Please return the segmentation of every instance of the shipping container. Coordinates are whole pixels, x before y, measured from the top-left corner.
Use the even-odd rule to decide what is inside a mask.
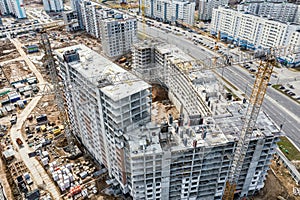
[[[1,101],[1,105],[4,106],[10,104],[10,100],[9,99],[5,99]]]

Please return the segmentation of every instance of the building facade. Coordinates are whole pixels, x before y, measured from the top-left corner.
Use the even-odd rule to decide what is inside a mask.
[[[211,30],[215,32],[219,31],[223,34],[232,37],[237,44],[243,43],[258,48],[265,48],[285,46],[289,46],[294,42],[292,38],[293,35],[297,34],[300,29],[300,25],[296,24],[286,23],[262,17],[257,16],[243,12],[241,12],[227,8],[219,7],[218,9],[214,9],[212,19],[211,26]],[[292,57],[296,58],[290,64],[294,66],[299,64],[298,56],[299,52],[295,51],[292,56]]]
[[[70,4],[71,2],[71,5],[72,11],[76,12],[80,28],[82,31],[84,28],[82,18],[81,6],[80,5],[82,1],[83,0],[71,0]]]
[[[81,16],[83,24],[83,26],[86,32],[94,37],[98,38],[100,37],[99,24],[101,19],[98,19],[97,16],[96,11],[98,8],[98,4],[95,3],[90,1],[82,1],[80,4]]]
[[[249,13],[257,15],[266,17],[270,19],[274,19],[283,22],[296,22],[297,20],[298,5],[291,3],[282,2],[284,3],[263,2],[258,2],[254,3],[245,4],[245,11],[249,12]]]
[[[183,1],[177,0],[173,1],[167,0],[145,0],[145,16],[156,19],[166,22],[173,23],[177,20],[181,22],[186,23],[192,25],[194,24],[194,22],[195,2],[191,2],[182,0]],[[141,7],[143,1],[139,1]]]
[[[203,21],[210,20],[211,20],[212,16],[212,11],[214,8],[218,8],[220,6],[224,6],[228,5],[229,0],[199,0],[198,17],[199,20],[205,20]]]
[[[23,0],[0,0],[0,10],[2,15],[11,15],[19,19],[22,19],[26,18],[25,7],[24,9],[24,4]]]
[[[0,0],[0,7],[1,15],[6,15],[10,14],[10,13],[7,0]]]
[[[124,158],[124,145],[122,133],[124,131],[128,132],[135,127],[139,127],[139,124],[150,120],[151,86],[118,66],[111,61],[101,56],[84,45],[79,45],[65,48],[56,52],[60,65],[60,74],[66,84],[72,82],[72,86],[77,89],[67,92],[66,97],[68,108],[70,121],[74,133],[94,158],[100,163],[106,166],[111,176],[115,178],[120,184],[124,192],[128,192],[127,186],[125,161]],[[135,80],[131,82],[127,80]]]
[[[63,12],[63,17],[64,23],[66,26],[66,30],[69,32],[78,31],[76,30],[81,30],[81,29],[78,17],[78,12],[71,10],[73,11],[67,11]]]
[[[159,77],[165,77],[165,84],[168,88],[170,98],[178,110],[182,110],[180,117],[174,120],[171,114],[164,121],[157,123],[151,120],[151,116],[156,114],[152,111],[151,86],[137,77],[124,70],[105,58],[83,45],[78,45],[54,51],[58,58],[60,75],[67,89],[65,93],[71,125],[74,134],[97,161],[107,167],[110,176],[114,183],[118,185],[124,193],[128,193],[135,199],[184,199],[221,199],[231,164],[231,156],[235,150],[247,104],[228,100],[226,96],[222,95],[223,90],[212,72],[192,72],[189,77],[178,71],[191,69],[192,66],[179,64],[181,59],[190,60],[183,53],[171,48],[157,47],[156,58],[163,57],[167,62],[158,61],[158,66],[163,68]],[[253,194],[264,186],[264,182],[272,156],[275,152],[279,129],[262,111],[258,118],[242,168],[237,187],[237,191],[241,196]],[[197,99],[187,95],[192,86]],[[201,99],[200,109],[198,105],[193,105],[195,100]]]
[[[131,17],[120,14],[116,15],[115,14],[115,18],[111,18],[103,19],[101,23],[100,27],[102,46],[104,53],[109,57],[118,57],[130,52],[131,50],[132,45],[136,42],[137,42],[137,22],[136,18]]]
[[[64,10],[63,0],[43,0],[44,11],[45,10],[47,12],[60,12]]]
[[[82,1],[80,4],[80,10],[81,14],[82,24],[87,33],[96,38],[99,38],[101,41],[103,50],[105,54],[109,57],[118,57],[130,52],[132,46],[137,40],[137,22],[136,18],[130,16],[109,8],[104,7],[97,3],[92,2],[88,1]]]

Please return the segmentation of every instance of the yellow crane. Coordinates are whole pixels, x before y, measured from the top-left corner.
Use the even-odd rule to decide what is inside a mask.
[[[285,54],[294,53],[295,48],[285,47],[276,50],[271,48],[270,51],[266,51],[265,56],[265,61],[260,61],[260,63],[256,77],[249,100],[249,102],[239,140],[237,142],[234,153],[232,159],[232,163],[227,180],[224,191],[223,195],[222,200],[233,200],[236,190],[236,188],[241,171],[252,134],[263,102],[266,91],[273,69],[277,62],[276,60],[276,56],[282,56],[278,54]],[[206,64],[210,62],[197,61],[202,68],[206,70],[208,69],[212,70],[213,69],[224,67],[232,65],[246,63],[256,59],[251,57],[244,59],[242,57],[239,59],[232,59],[228,57],[223,58],[221,57],[216,57],[212,59],[211,64]],[[193,71],[200,70],[198,69]]]
[[[267,86],[269,82],[274,66],[276,62],[276,58],[274,56],[270,55],[266,62],[263,65],[262,61],[259,67],[258,66],[258,71],[256,75],[256,78],[249,101],[249,103],[245,117],[245,121],[241,133],[240,138],[237,143],[234,155],[233,156],[232,164],[226,184],[222,200],[233,200],[240,173],[241,173],[242,167],[249,144],[252,133],[265,95],[266,93]]]
[[[276,56],[279,56],[277,51],[276,53],[274,49],[270,49],[270,51],[265,55],[267,59],[263,62],[261,61],[257,72],[255,81],[253,86],[251,95],[249,99],[249,103],[241,133],[240,138],[237,142],[234,154],[232,159],[232,163],[227,180],[225,188],[222,199],[225,200],[233,200],[237,185],[239,177],[245,157],[257,118],[261,108],[266,92],[267,86],[276,63]],[[45,53],[48,59],[48,65],[50,69],[51,80],[55,90],[55,94],[61,114],[64,123],[67,128],[66,132],[67,138],[70,138],[70,131],[68,127],[68,121],[64,106],[63,93],[58,84],[59,81],[55,66],[54,60],[50,44],[46,31],[42,34],[41,41],[43,46],[45,50]],[[220,60],[216,59],[215,58],[213,64],[209,65],[199,60],[199,64],[203,66],[203,68],[198,70],[208,69],[212,69],[229,66],[231,65],[245,63],[253,60],[253,58],[248,60],[239,60],[235,61],[228,57]],[[145,6],[143,2],[141,6],[142,10],[143,22],[145,22]],[[283,52],[287,53],[286,49],[292,49],[286,46],[284,49],[279,49],[279,53]],[[130,77],[128,81],[134,81]]]
[[[43,28],[41,31],[41,38],[40,42],[45,54],[45,62],[48,67],[50,77],[52,86],[54,92],[55,98],[58,108],[60,115],[59,114],[59,119],[64,127],[64,130],[65,134],[71,153],[73,153],[73,147],[72,142],[73,144],[72,136],[67,113],[65,104],[65,100],[64,98],[65,96],[62,87],[60,83],[60,79],[57,71],[55,62],[51,46],[47,32],[52,30],[55,29],[60,28],[67,25],[63,24],[65,25],[59,25]]]

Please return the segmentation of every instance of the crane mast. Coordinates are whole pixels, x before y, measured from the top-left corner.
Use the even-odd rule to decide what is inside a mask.
[[[65,106],[64,96],[62,87],[60,84],[59,76],[57,71],[55,62],[48,35],[44,30],[41,35],[41,43],[44,49],[45,53],[46,63],[48,67],[51,81],[56,101],[60,115],[60,120],[64,126],[64,130],[65,134],[70,150],[71,154],[73,152],[72,139],[72,137],[68,119],[66,111]]]
[[[254,127],[265,95],[268,83],[270,79],[276,59],[272,56],[266,61],[263,65],[262,61],[259,67],[257,72],[255,81],[249,101],[249,103],[245,117],[244,125],[243,126],[240,137],[237,143],[233,158],[231,169],[226,183],[225,189],[222,200],[230,200],[234,199],[235,190],[238,182],[239,176],[241,172],[246,153],[248,148]]]

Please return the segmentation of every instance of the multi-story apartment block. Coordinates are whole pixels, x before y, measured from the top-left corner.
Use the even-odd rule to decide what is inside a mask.
[[[154,57],[159,58],[158,62],[162,72],[157,78],[164,77],[166,81],[164,85],[168,88],[170,98],[182,115],[177,119],[173,119],[172,114],[165,118],[168,120],[157,124],[151,120],[151,116],[158,112],[151,107],[151,86],[90,49],[83,45],[77,45],[55,51],[58,58],[60,75],[67,89],[66,96],[70,120],[73,132],[96,160],[107,167],[111,178],[118,184],[124,193],[130,193],[133,199],[221,199],[231,164],[231,157],[235,150],[243,122],[244,115],[247,107],[247,103],[232,101],[221,87],[213,73],[196,71],[185,74],[182,70],[187,71],[194,68],[193,61],[183,64],[181,60],[190,61],[190,57],[179,51],[165,46],[155,48]],[[242,168],[237,187],[237,191],[241,196],[253,194],[264,186],[264,182],[270,162],[275,151],[279,130],[262,111],[258,118]],[[195,97],[189,95],[190,91]],[[201,101],[195,105],[195,101]]]
[[[105,58],[83,45],[77,45],[56,51],[60,65],[60,74],[67,86],[71,84],[74,89],[66,93],[70,122],[73,128],[73,132],[96,160],[100,163],[105,165],[109,171],[110,175],[116,179],[122,185],[122,189],[127,193],[127,184],[126,169],[124,155],[126,149],[123,136],[123,132],[130,133],[133,127],[138,127],[146,121],[150,121],[151,97],[151,86],[118,66],[111,61]]]
[[[63,0],[43,0],[44,11],[45,10],[47,12],[60,12],[64,10]]]
[[[183,54],[178,48],[167,45],[156,45],[154,53],[155,62],[160,73],[156,75],[168,89],[169,98],[182,114],[175,125],[173,120],[169,119],[169,123],[162,125],[159,135],[160,146],[150,146],[146,148],[134,149],[137,158],[131,159],[132,166],[136,165],[137,170],[132,179],[133,189],[132,194],[135,200],[142,198],[149,199],[221,199],[231,162],[229,157],[234,151],[240,128],[243,123],[241,119],[247,106],[239,103],[232,103],[228,106],[222,103],[228,102],[220,93],[223,89],[219,86],[213,73],[207,72],[187,72],[195,67],[190,57]],[[277,138],[279,132],[278,128],[273,129],[273,124],[264,113],[260,113],[257,123],[257,131],[254,131],[238,182],[237,189],[241,196],[253,194],[264,186],[264,182],[270,162],[275,151]],[[264,132],[264,122],[267,122],[268,131]],[[208,129],[203,130],[204,123]],[[136,47],[144,45],[137,43]],[[205,131],[211,128],[211,132]],[[153,44],[148,46],[153,48]],[[179,72],[184,70],[186,73]]]
[[[66,26],[66,30],[72,32],[72,31],[76,31],[81,29],[79,22],[78,16],[78,12],[77,12],[73,10],[71,11],[67,11],[63,12],[63,17],[64,23]]]
[[[71,0],[70,4],[71,2],[71,5],[72,11],[76,12],[80,29],[84,29],[82,17],[81,7],[80,3],[81,5],[82,0]]]
[[[273,19],[284,22],[293,22],[297,21],[297,17],[298,5],[292,3],[288,3],[284,2],[284,3],[263,2],[252,2],[254,3],[244,4],[244,9],[245,11],[250,13],[256,15],[269,18],[269,19]]]
[[[97,16],[97,12],[95,12],[99,9],[101,9],[101,7],[99,7],[99,4],[89,1],[83,1],[80,3],[82,19],[84,28],[88,34],[92,35],[94,37],[98,38],[100,37],[100,33],[99,26],[100,20]]]
[[[22,19],[26,18],[26,14],[25,12],[23,0],[0,0],[0,10],[2,15],[11,15],[19,19]]]
[[[146,77],[142,80],[146,80],[149,77],[151,81],[153,78],[157,78],[157,76],[160,72],[156,70],[155,63],[155,59],[154,55],[155,47],[157,44],[157,42],[150,40],[145,40],[145,42],[143,43],[137,43],[133,45],[132,50],[132,55],[135,59],[133,61],[132,66],[134,71],[138,74],[143,77]]]
[[[118,14],[114,17],[116,18],[112,18],[102,19],[100,29],[101,35],[102,47],[105,54],[110,57],[117,57],[125,54],[130,52],[131,50],[132,45],[137,41],[137,19],[126,15]]]
[[[283,46],[287,46],[291,45],[292,35],[297,34],[300,29],[300,25],[296,24],[280,22],[281,21],[271,20],[267,18],[257,16],[223,7],[218,8],[213,10],[213,14],[211,26],[211,30],[217,32],[219,31],[223,34],[230,36],[235,39],[235,42],[240,42],[247,43],[247,45],[254,46],[257,48],[266,48]],[[298,57],[299,52],[295,51],[291,56],[296,58],[290,62],[291,66],[299,65],[300,61]]]
[[[10,13],[7,0],[0,0],[0,9],[1,15],[6,15],[10,14]]]
[[[88,33],[94,37],[101,39],[102,47],[105,54],[110,57],[117,57],[130,52],[132,44],[137,40],[137,22],[136,18],[131,17],[112,9],[103,7],[98,4],[94,2],[86,1],[82,1],[80,4],[80,9],[82,22],[83,26],[87,33]]]
[[[145,0],[145,15],[148,17],[153,18],[167,22],[173,23],[177,20],[184,23],[188,24],[193,25],[194,21],[195,3],[196,2],[191,2],[183,0],[176,0],[172,1],[168,0]],[[139,1],[141,7],[143,1]]]
[[[212,16],[212,11],[214,8],[218,8],[220,6],[224,6],[228,5],[229,0],[199,0],[198,17],[199,20],[210,20]]]

